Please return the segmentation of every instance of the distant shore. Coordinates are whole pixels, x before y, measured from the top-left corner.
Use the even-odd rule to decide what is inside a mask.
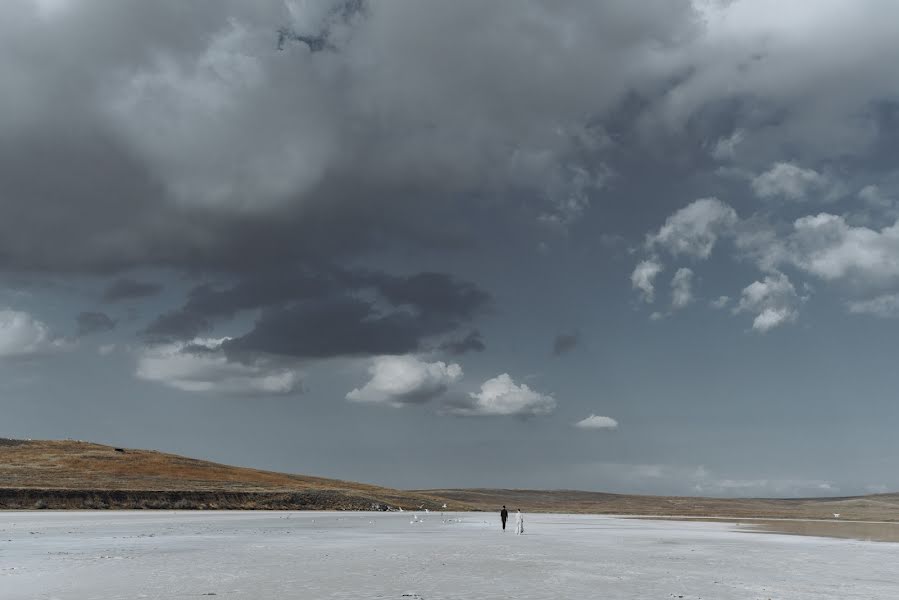
[[[890,542],[899,542],[899,522],[891,521],[875,521],[832,519],[773,518],[696,517],[663,515],[665,516],[632,516],[628,518],[651,520],[667,520],[687,522],[691,521],[729,523],[736,527],[760,533],[772,533],[860,540],[865,541]]]

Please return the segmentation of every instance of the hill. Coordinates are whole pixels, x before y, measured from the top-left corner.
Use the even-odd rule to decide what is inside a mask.
[[[845,520],[899,521],[899,493],[838,498],[773,499],[751,498],[730,499],[629,495],[565,490],[445,489],[403,491],[367,484],[230,466],[156,451],[114,447],[78,441],[35,441],[0,439],[0,509],[67,508],[287,509],[368,510],[375,506],[412,509],[424,506],[434,510],[447,503],[452,510],[497,510],[502,504],[528,512],[544,512],[705,517],[832,519],[835,512]]]
[[[443,502],[426,494],[400,491],[373,485],[230,466],[156,451],[114,447],[79,441],[41,441],[0,439],[0,508],[98,508],[325,509],[368,510],[374,505],[409,508],[425,507],[438,508]]]

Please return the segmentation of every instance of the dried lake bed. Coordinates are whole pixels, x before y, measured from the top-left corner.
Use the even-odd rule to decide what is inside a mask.
[[[767,533],[731,523],[666,521],[585,515],[526,515],[525,536],[499,530],[498,514],[469,513],[409,513],[299,512],[131,512],[36,511],[32,512],[0,512],[0,596],[3,600],[64,599],[296,598],[473,599],[511,598],[732,599],[885,599],[899,597],[899,544]]]

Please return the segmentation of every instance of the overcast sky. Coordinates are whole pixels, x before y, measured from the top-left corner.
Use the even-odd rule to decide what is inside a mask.
[[[844,495],[899,490],[899,169],[899,4],[890,0],[433,1],[367,0],[5,0],[0,18],[0,437],[77,439],[169,451],[236,464],[406,487],[527,487],[731,496]]]

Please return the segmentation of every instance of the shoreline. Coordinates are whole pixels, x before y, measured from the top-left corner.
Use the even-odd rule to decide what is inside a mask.
[[[899,522],[891,521],[879,521],[830,519],[778,518],[752,517],[742,518],[708,516],[704,517],[683,517],[674,515],[642,516],[622,516],[622,518],[630,518],[640,520],[652,520],[690,522],[707,522],[730,523],[744,532],[807,536],[877,542],[899,543]]]

